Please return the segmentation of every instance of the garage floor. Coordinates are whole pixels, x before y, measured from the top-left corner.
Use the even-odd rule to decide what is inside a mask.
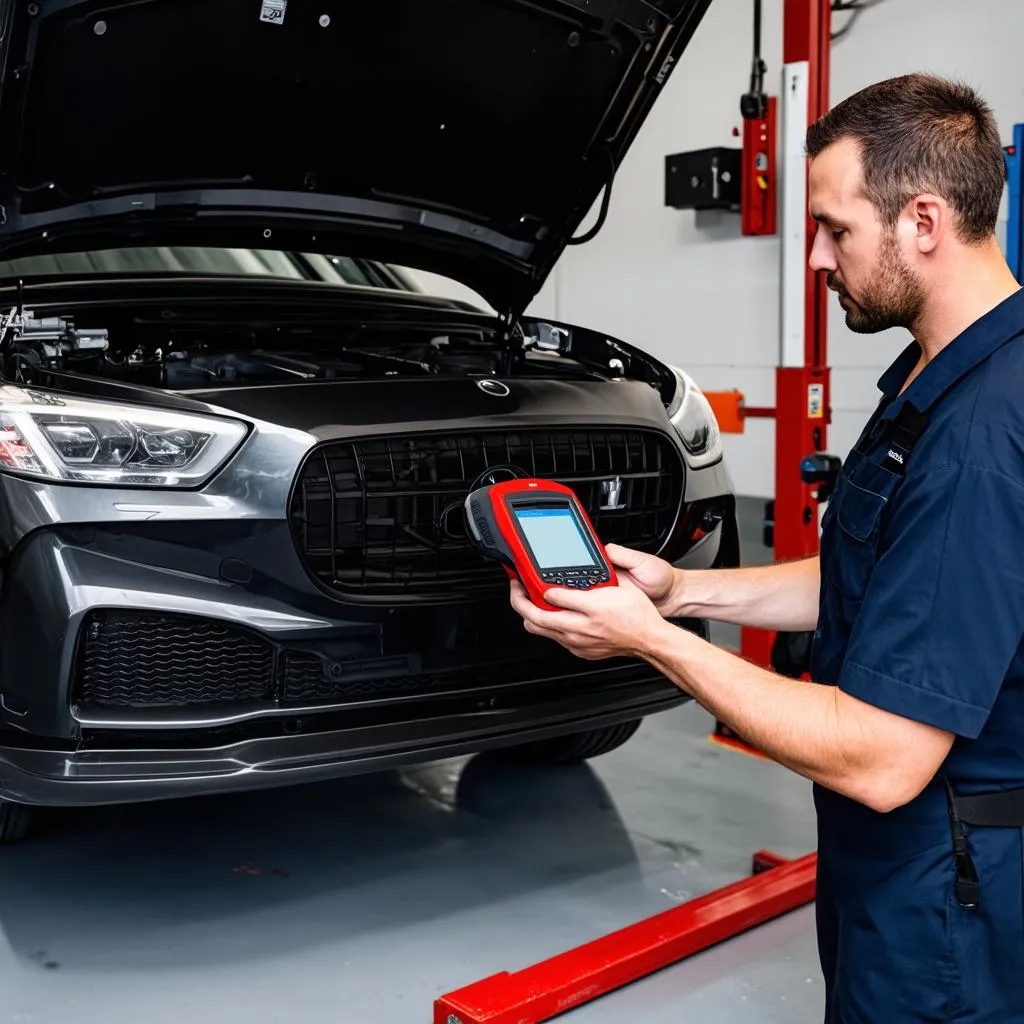
[[[649,721],[628,745],[584,768],[539,772],[502,768],[487,756],[292,790],[50,816],[40,837],[0,853],[0,1022],[127,1021],[154,1024],[243,1024],[356,1022],[428,1024],[436,996],[497,971],[517,969],[746,875],[756,848],[797,857],[815,845],[809,785],[779,767],[709,744],[711,720],[692,705]],[[818,1024],[824,997],[814,948],[813,909],[806,908],[562,1018],[575,1024],[637,1020]]]

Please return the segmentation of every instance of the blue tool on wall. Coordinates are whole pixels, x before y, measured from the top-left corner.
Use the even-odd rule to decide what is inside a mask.
[[[1009,202],[1006,244],[1006,258],[1016,279],[1024,285],[1024,194],[1024,124],[1017,124],[1014,128],[1012,145],[1006,149],[1006,160]]]

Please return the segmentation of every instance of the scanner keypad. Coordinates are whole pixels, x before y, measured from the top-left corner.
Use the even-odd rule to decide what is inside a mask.
[[[547,570],[540,573],[542,581],[553,586],[563,586],[575,589],[587,589],[602,583],[607,583],[610,577],[607,571],[596,569],[573,569]]]

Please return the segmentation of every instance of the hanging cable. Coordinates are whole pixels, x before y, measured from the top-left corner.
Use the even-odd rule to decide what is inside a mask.
[[[831,33],[831,41],[835,42],[848,34],[859,17],[868,7],[876,5],[882,0],[832,0],[831,9],[833,13],[849,13],[849,18],[841,28]]]
[[[762,0],[754,0],[753,52],[749,91],[741,97],[741,114],[746,119],[763,118],[767,111],[768,102],[764,87],[764,79],[767,66],[761,55],[762,19]]]

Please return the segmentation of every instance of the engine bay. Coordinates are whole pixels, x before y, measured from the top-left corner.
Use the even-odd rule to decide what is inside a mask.
[[[438,333],[426,328],[382,328],[362,324],[356,329],[251,325],[232,323],[201,327],[178,327],[134,322],[130,330],[80,325],[74,317],[36,317],[31,312],[3,319],[2,368],[5,380],[32,382],[42,376],[69,373],[176,391],[261,384],[405,376],[491,375],[500,373],[533,374],[578,379],[601,379],[600,375],[559,357],[529,352],[529,344],[510,368],[507,352],[497,341],[472,334]]]
[[[222,387],[333,380],[374,379],[397,376],[508,375],[538,375],[569,379],[606,379],[610,376],[563,357],[539,339],[522,339],[512,359],[507,345],[481,331],[441,331],[429,325],[357,324],[289,324],[228,320],[214,324],[176,324],[140,317],[115,316],[110,326],[99,326],[95,314],[85,326],[77,316],[38,316],[13,310],[0,318],[0,365],[4,379],[35,384],[55,374],[71,374],[181,392]]]

